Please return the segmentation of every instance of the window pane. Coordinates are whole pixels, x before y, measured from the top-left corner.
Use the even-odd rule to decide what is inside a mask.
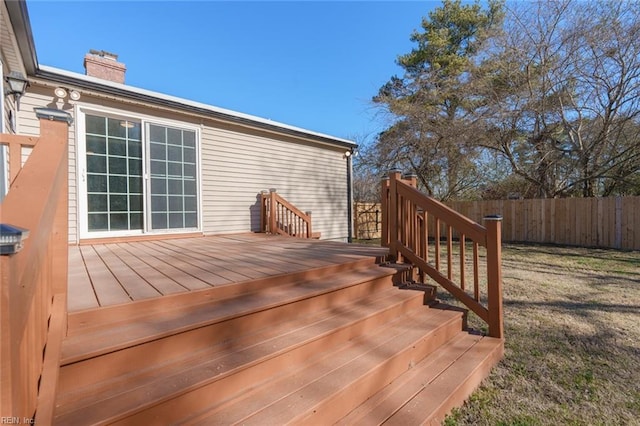
[[[155,212],[163,212],[167,211],[167,197],[165,196],[152,196],[151,199],[152,206],[152,210]]]
[[[168,183],[169,194],[179,195],[182,194],[182,183],[184,183],[180,180],[174,179],[170,179],[169,178]]]
[[[107,175],[101,175],[87,174],[87,188],[88,192],[107,192]]]
[[[187,195],[196,195],[196,189],[197,185],[195,180],[185,180],[184,183],[184,194]]]
[[[117,139],[109,138],[108,143],[108,154],[111,156],[115,155],[118,156],[127,156],[126,149],[126,141]]]
[[[170,196],[169,199],[169,211],[178,211],[182,212],[183,210],[183,198],[180,196]]]
[[[197,198],[195,197],[184,197],[184,207],[185,211],[197,212]]]
[[[166,229],[167,227],[167,214],[165,213],[153,213],[152,216],[152,228],[155,229]]]
[[[129,159],[129,173],[130,175],[134,175],[141,176],[142,174],[142,160],[134,159]]]
[[[184,164],[184,177],[188,178],[195,179],[196,175],[196,169],[195,165],[191,164]]]
[[[88,214],[88,229],[92,231],[101,231],[108,230],[108,214]]]
[[[151,160],[151,174],[153,175],[162,176],[166,176],[166,163],[163,161],[157,161]]]
[[[159,126],[153,125],[149,125],[150,131],[150,135],[149,137],[151,142],[158,142],[165,143],[166,139],[165,128]]]
[[[181,162],[182,160],[182,149],[181,147],[173,146],[169,145],[171,146],[168,146],[168,160],[171,161]]]
[[[88,194],[88,212],[107,212],[107,195],[95,194]]]
[[[166,180],[163,178],[152,178],[151,181],[151,193],[154,194],[165,194],[167,193],[167,189]]]
[[[169,228],[183,228],[184,226],[183,214],[181,213],[169,213]]]
[[[131,213],[129,216],[131,229],[142,229],[143,225],[143,214],[141,213]]]
[[[158,160],[165,160],[166,158],[166,145],[157,143],[150,143],[150,155],[151,159]]]
[[[127,159],[125,158],[113,157],[109,157],[109,173],[114,174],[127,174]]]
[[[185,216],[185,227],[192,228],[193,228],[197,227],[197,214],[195,213],[186,213]]]
[[[141,124],[139,123],[134,123],[129,121],[127,125],[132,126],[127,129],[127,134],[129,139],[140,140],[141,140]]]
[[[129,193],[141,194],[142,192],[142,179],[137,177],[132,177],[130,178],[129,179]]]
[[[105,135],[106,133],[105,128],[106,130],[105,122],[106,124],[106,118],[102,117],[87,115],[85,123],[86,123],[86,132],[89,133],[101,135]]]
[[[184,148],[184,161],[188,163],[195,163],[196,161],[195,149],[188,148]]]
[[[167,171],[169,176],[173,176],[180,177],[183,175],[182,168],[182,163],[168,163],[168,169]]]
[[[176,129],[168,128],[167,131],[167,143],[170,144],[178,145],[182,145],[182,133],[181,131]]]
[[[140,212],[143,211],[143,200],[141,195],[130,195],[129,198],[129,211],[133,212],[138,211]]]
[[[94,155],[87,155],[87,170],[90,174],[90,172],[101,173],[106,173],[107,169],[106,168],[106,157],[102,156]]]
[[[183,144],[186,148],[187,147],[195,148],[195,132],[189,131],[184,131],[183,134]]]
[[[106,154],[106,138],[98,136],[87,135],[86,139],[87,145],[86,149],[88,154]]]
[[[142,146],[141,142],[137,141],[129,141],[128,144],[128,156],[130,157],[141,158],[142,156]]]
[[[114,193],[127,194],[127,177],[123,176],[109,176],[109,192]]]
[[[117,137],[126,138],[126,126],[125,128],[126,121],[121,120],[117,119],[113,119],[109,118],[108,121],[108,135]]]
[[[111,195],[110,198],[110,211],[128,211],[127,196],[125,195]]]
[[[119,213],[115,214],[110,214],[110,228],[113,230],[124,230],[129,229],[128,217],[129,215],[125,213]]]

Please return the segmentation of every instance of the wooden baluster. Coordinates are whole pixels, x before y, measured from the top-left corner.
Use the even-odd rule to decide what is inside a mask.
[[[440,219],[436,217],[435,220],[435,239],[436,237],[435,244],[435,266],[437,271],[440,271],[440,256],[441,258],[440,251]]]
[[[452,227],[448,224],[446,225],[447,237],[447,276],[449,280],[452,280],[452,246],[453,248],[452,239]]]
[[[400,172],[396,170],[389,172],[389,212],[388,216],[389,218],[388,222],[389,232],[389,255],[396,261],[400,261],[398,246],[399,228],[399,218],[400,218],[398,202],[397,186],[396,181],[400,179]]]
[[[474,299],[479,302],[480,298],[479,291],[479,247],[478,243],[474,241],[473,244],[473,264],[474,286]]]
[[[460,249],[460,286],[462,290],[465,290],[465,262],[466,258],[465,253],[465,235],[461,233],[459,239]]]
[[[275,188],[271,188],[269,191],[269,206],[270,210],[269,215],[269,231],[272,235],[276,233],[277,225],[277,200],[276,198],[277,194]]]
[[[311,238],[313,237],[312,232],[312,211],[308,211],[304,213],[308,216],[308,220],[306,223],[306,232],[307,238]]]
[[[382,218],[381,229],[381,246],[385,247],[389,247],[390,242],[389,231],[389,221],[391,217],[389,210],[389,201],[390,195],[389,191],[390,181],[389,177],[382,178],[381,187],[381,214]]]

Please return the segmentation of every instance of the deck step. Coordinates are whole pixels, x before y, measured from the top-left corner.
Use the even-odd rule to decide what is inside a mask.
[[[306,364],[303,369],[297,369],[282,375],[279,379],[258,388],[220,406],[214,407],[187,420],[184,424],[207,424],[216,425],[235,424],[252,425],[275,424],[332,424],[347,414],[370,396],[434,351],[441,345],[460,332],[461,313],[452,311],[423,308],[409,312],[380,328],[350,341],[330,351],[324,352]]]
[[[502,341],[470,335],[463,330],[465,311],[432,302],[435,295],[432,287],[399,285],[406,268],[358,260],[338,267],[321,268],[309,273],[282,276],[277,280],[257,280],[234,284],[234,288],[204,290],[200,299],[195,294],[171,296],[164,300],[143,301],[141,312],[118,306],[96,310],[94,322],[90,312],[82,312],[69,323],[73,329],[64,342],[54,424],[118,424],[122,425],[209,424],[363,424],[389,422],[427,422],[438,419],[467,396],[502,354]],[[414,404],[430,406],[428,415],[416,418]]]
[[[462,405],[464,401],[488,374],[490,369],[502,358],[504,348],[502,340],[468,333],[460,332],[457,336],[374,395],[338,422],[335,426],[346,426],[356,424],[378,425],[440,424],[453,407]]]

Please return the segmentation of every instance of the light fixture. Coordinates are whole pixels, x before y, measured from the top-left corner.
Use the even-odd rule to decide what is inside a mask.
[[[7,224],[0,224],[0,254],[15,254],[22,248],[24,239],[28,238],[29,232],[28,230]]]
[[[348,158],[351,156],[352,152],[350,150],[346,150],[348,151],[345,151],[344,155],[347,159]]]
[[[120,120],[120,126],[125,128],[130,129],[135,127],[135,123],[126,120],[122,120],[121,122]]]
[[[19,111],[19,105],[20,97],[25,94],[26,89],[29,84],[27,80],[21,72],[12,71],[5,77],[5,81],[8,83],[9,89],[5,92],[5,96],[12,95],[16,106],[16,110]]]
[[[75,101],[79,100],[81,96],[79,92],[75,90],[70,90],[63,87],[57,87],[54,91],[55,96],[60,99],[65,99],[68,95],[71,100]]]

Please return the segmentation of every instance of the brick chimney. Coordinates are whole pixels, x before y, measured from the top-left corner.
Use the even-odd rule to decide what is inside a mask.
[[[99,51],[91,49],[85,56],[84,61],[84,66],[86,70],[86,75],[114,82],[124,84],[126,68],[125,64],[118,62],[118,55],[102,50]]]

